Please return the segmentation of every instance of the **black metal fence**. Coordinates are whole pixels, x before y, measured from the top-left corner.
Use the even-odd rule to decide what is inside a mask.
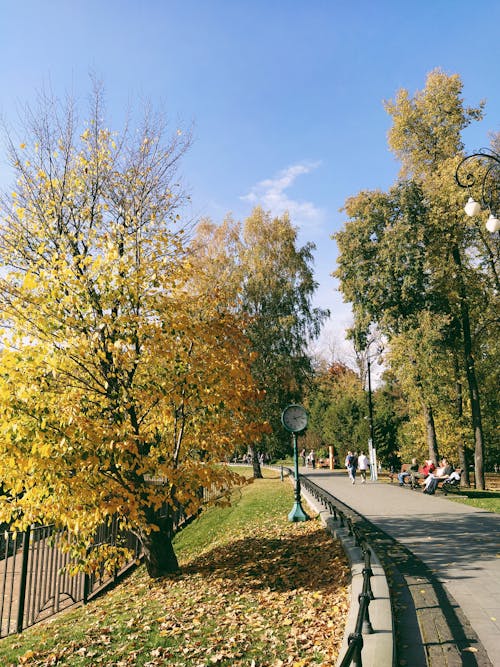
[[[55,531],[53,526],[34,526],[24,532],[15,533],[7,530],[0,537],[0,638],[19,632],[79,602],[86,602],[112,583],[129,568],[134,566],[141,556],[140,545],[137,539],[131,534],[118,535],[116,521],[112,521],[109,525],[101,527],[96,536],[96,545],[116,543],[117,539],[131,550],[132,558],[121,569],[107,575],[104,571],[90,575],[82,574],[70,575],[69,570],[72,564],[71,556],[62,548],[63,532]]]
[[[350,537],[354,539],[355,545],[361,549],[364,559],[362,592],[358,596],[359,607],[354,631],[348,636],[348,647],[338,667],[362,667],[362,651],[364,644],[363,636],[374,632],[370,619],[369,610],[370,601],[375,600],[371,585],[371,578],[373,574],[371,566],[371,554],[372,548],[364,533],[363,528],[364,519],[352,510],[347,511],[344,505],[326,491],[304,476],[300,476],[301,485],[305,489],[330,512],[334,521],[339,521],[339,526],[346,529]],[[396,654],[393,649],[393,665]],[[293,477],[293,471],[288,468],[289,473]]]
[[[5,531],[0,534],[0,638],[19,632],[80,602],[86,603],[115,582],[141,559],[142,553],[140,542],[132,533],[118,530],[118,520],[114,519],[99,528],[94,538],[92,549],[107,544],[128,548],[132,555],[129,561],[120,569],[110,574],[103,570],[89,575],[83,573],[74,575],[69,574],[72,563],[71,557],[62,547],[63,533],[55,530],[53,526],[34,526],[24,532],[12,532],[4,525]],[[180,509],[173,515],[173,532],[177,531],[190,518]],[[204,504],[217,495],[216,489],[200,489]],[[159,511],[162,516],[166,510],[166,506]]]

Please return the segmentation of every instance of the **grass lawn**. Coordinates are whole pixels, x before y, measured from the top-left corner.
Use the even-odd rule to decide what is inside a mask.
[[[448,499],[495,513],[500,513],[500,492],[496,491],[477,491],[473,489],[462,489],[461,494],[448,494]]]
[[[343,636],[349,600],[349,570],[342,548],[324,529],[318,519],[302,523],[288,523],[287,516],[293,504],[293,490],[289,482],[281,482],[276,471],[265,471],[266,478],[237,490],[231,507],[210,509],[177,536],[174,544],[182,569],[181,575],[151,581],[142,565],[119,586],[98,600],[40,624],[23,633],[0,641],[0,665],[50,666],[54,665],[124,667],[153,667],[159,665],[173,667],[247,666],[300,667],[311,665],[334,666]]]

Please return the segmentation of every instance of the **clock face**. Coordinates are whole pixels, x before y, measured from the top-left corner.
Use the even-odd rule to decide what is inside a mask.
[[[282,417],[282,423],[287,430],[291,432],[300,432],[306,428],[308,421],[307,412],[301,405],[291,405],[283,410]]]

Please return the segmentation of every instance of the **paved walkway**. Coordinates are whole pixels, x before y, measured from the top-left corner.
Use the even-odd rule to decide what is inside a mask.
[[[364,516],[406,548],[425,564],[458,605],[460,610],[469,622],[484,647],[493,666],[500,667],[500,515],[473,508],[451,501],[439,492],[432,496],[384,482],[367,482],[363,485],[358,478],[353,486],[344,471],[313,470],[303,468],[299,471],[347,505]]]

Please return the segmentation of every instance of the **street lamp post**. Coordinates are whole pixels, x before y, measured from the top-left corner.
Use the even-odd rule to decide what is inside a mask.
[[[371,481],[377,481],[378,477],[378,466],[376,450],[376,445],[374,423],[374,415],[372,394],[371,373],[371,364],[372,358],[370,349],[373,343],[377,342],[374,336],[370,335],[365,338],[363,338],[359,347],[360,352],[364,352],[367,364],[368,398],[368,410],[369,430],[368,447],[370,466],[370,475]],[[379,355],[383,352],[383,347],[379,342],[377,346],[376,354]],[[363,390],[365,386],[363,382]]]
[[[500,199],[500,155],[491,149],[483,149],[463,158],[457,167],[455,174],[455,180],[460,187],[467,189],[470,194],[474,187],[478,191],[479,202],[470,196],[464,208],[466,214],[470,217],[478,216],[483,208],[489,211],[489,215],[486,225],[487,230],[492,233],[500,231],[500,221],[497,216]],[[473,163],[481,166],[482,170],[479,176],[468,170]]]
[[[482,149],[465,157],[461,160],[456,169],[455,178],[457,185],[468,190],[470,196],[464,209],[466,214],[471,217],[480,214],[482,208],[489,211],[489,216],[485,227],[492,235],[500,232],[500,222],[497,216],[500,206],[500,155],[493,149]],[[484,443],[479,388],[475,368],[469,310],[459,247],[456,243],[452,249],[452,254],[457,272],[458,288],[461,302],[460,307],[462,326],[463,345],[465,357],[465,371],[469,387],[471,415],[474,436],[475,486],[479,489],[485,489],[484,470]],[[470,195],[475,192],[478,202]]]
[[[370,477],[372,481],[376,481],[378,477],[375,442],[374,431],[373,406],[372,398],[371,375],[371,361],[368,353],[367,360],[368,388],[369,427],[370,429],[369,450],[370,470]]]

